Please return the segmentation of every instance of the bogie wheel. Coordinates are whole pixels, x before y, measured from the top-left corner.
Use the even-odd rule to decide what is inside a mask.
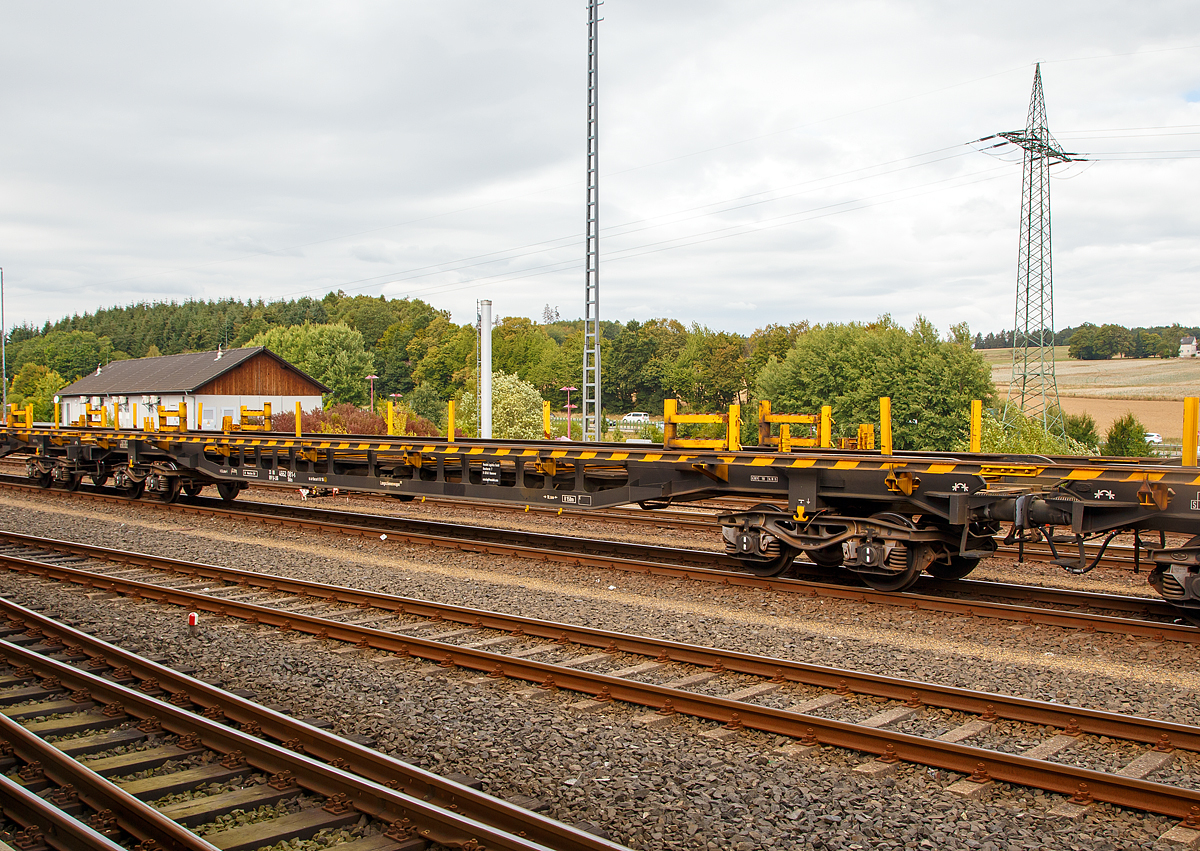
[[[155,491],[155,496],[159,501],[170,504],[176,501],[181,491],[182,487],[180,479],[174,476],[169,476],[166,481],[167,486],[165,490]]]
[[[33,479],[40,488],[51,488],[53,481],[52,473],[48,472],[40,473]]]
[[[145,491],[145,480],[132,482],[122,489],[122,494],[131,499],[140,499],[143,495]]]
[[[955,580],[964,578],[978,566],[980,559],[968,558],[956,555],[951,555],[949,564],[942,562],[931,563],[924,571],[936,578],[946,580]]]
[[[761,561],[745,560],[740,562],[742,569],[757,576],[764,577],[771,577],[780,575],[789,569],[799,554],[799,550],[781,543],[781,554],[773,559]],[[765,503],[759,503],[747,510],[751,512],[762,512],[766,514],[785,515],[785,512],[776,505]]]
[[[859,573],[859,578],[870,587],[880,592],[897,592],[905,590],[913,585],[924,571],[932,564],[935,554],[932,546],[924,543],[908,545],[907,552],[907,566],[893,574],[875,574]],[[909,517],[889,512],[874,515],[872,519],[882,520],[915,529],[915,525]]]
[[[94,486],[98,488],[103,487],[107,482],[109,477],[107,473],[101,474],[92,474],[90,478]]]
[[[740,567],[747,572],[760,577],[774,577],[783,573],[794,563],[799,551],[790,547],[784,546],[781,555],[771,560],[763,561],[740,560]]]
[[[237,496],[240,490],[239,482],[219,482],[217,485],[218,492],[223,501],[233,501]]]
[[[203,489],[204,485],[201,483],[193,482],[189,482],[183,485],[183,492],[189,497],[195,497],[199,495]]]
[[[83,474],[79,474],[71,473],[63,484],[65,489],[70,492],[74,492],[78,490],[83,480]]]

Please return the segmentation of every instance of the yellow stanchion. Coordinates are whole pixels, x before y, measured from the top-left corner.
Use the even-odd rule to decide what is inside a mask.
[[[981,432],[982,400],[972,400],[971,404],[970,425],[969,452],[976,453],[981,452]]]
[[[891,414],[891,401],[890,397],[880,397],[880,423],[881,427],[880,442],[880,448],[881,454],[888,455],[894,454],[893,453]]]
[[[1200,426],[1200,397],[1186,397],[1184,401],[1184,418],[1182,448],[1183,452],[1182,465],[1197,467],[1197,454],[1199,438],[1197,433]]]

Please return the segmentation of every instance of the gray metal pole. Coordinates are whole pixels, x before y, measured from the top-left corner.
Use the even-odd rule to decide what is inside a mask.
[[[0,379],[2,379],[2,390],[0,390],[1,403],[3,407],[3,422],[7,424],[8,409],[7,396],[7,376],[5,343],[6,345],[6,327],[4,316],[3,268],[0,266]]]
[[[485,439],[492,439],[492,301],[483,299],[480,303],[481,310],[480,333],[481,337],[480,402],[480,438]]]

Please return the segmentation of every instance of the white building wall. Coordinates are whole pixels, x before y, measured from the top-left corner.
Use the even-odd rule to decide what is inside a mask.
[[[264,402],[271,403],[273,415],[279,413],[294,413],[296,402],[300,403],[304,411],[322,408],[322,396],[235,396],[164,394],[156,397],[131,396],[63,397],[61,404],[60,415],[62,423],[74,423],[85,411],[88,403],[94,399],[107,408],[110,426],[112,422],[115,403],[120,427],[141,429],[147,416],[151,418],[154,426],[160,424],[156,409],[160,405],[171,410],[177,410],[181,402],[187,403],[187,430],[192,431],[221,431],[224,416],[231,416],[234,423],[240,423],[242,406],[252,410],[262,410]],[[93,409],[98,407],[93,401]]]

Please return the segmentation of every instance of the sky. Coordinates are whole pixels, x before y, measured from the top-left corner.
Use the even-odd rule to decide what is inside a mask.
[[[1021,196],[1020,154],[971,142],[1025,124],[1035,63],[1041,62],[1050,128],[1065,149],[1090,158],[1052,171],[1055,323],[1200,324],[1200,5],[1184,2],[847,2],[831,3],[607,0],[600,26],[600,315],[605,320],[668,318],[746,334],[769,323],[868,321],[886,312],[906,326],[921,314],[944,330],[961,321],[984,333],[1012,327]],[[88,2],[0,0],[0,253],[8,327],[143,301],[319,297],[329,292],[421,298],[472,323],[477,299],[491,299],[497,316],[583,316],[587,3],[540,0],[407,2]]]

